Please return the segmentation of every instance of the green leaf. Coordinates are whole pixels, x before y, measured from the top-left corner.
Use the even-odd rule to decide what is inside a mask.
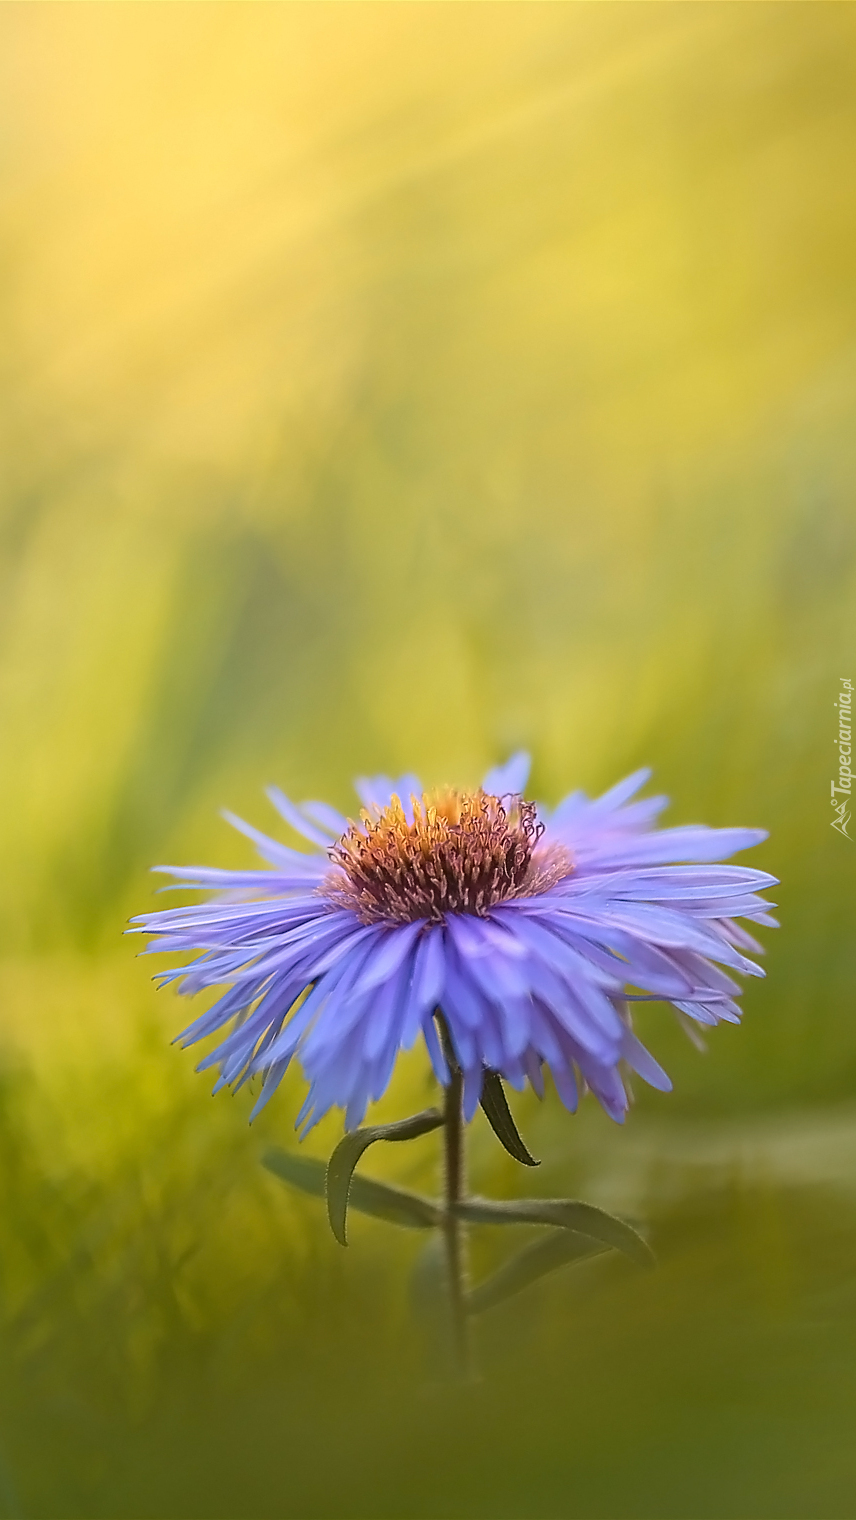
[[[479,1314],[519,1292],[543,1276],[570,1262],[601,1254],[608,1248],[602,1243],[566,1228],[551,1231],[548,1237],[537,1241],[526,1247],[470,1292],[467,1299],[468,1314]]]
[[[440,1209],[429,1199],[367,1178],[355,1177],[350,1190],[350,1206],[359,1212],[405,1227],[423,1229],[438,1225],[441,1218]],[[271,1149],[262,1156],[263,1165],[282,1180],[313,1196],[325,1197],[327,1167],[323,1161],[278,1149]]]
[[[315,1196],[323,1197],[325,1192],[326,1164],[318,1159],[278,1149],[269,1149],[262,1156],[262,1165],[283,1180],[305,1192]]]
[[[627,1223],[589,1204],[573,1200],[528,1199],[505,1201],[473,1198],[462,1202],[455,1208],[459,1216],[473,1223],[500,1224],[540,1224],[557,1226],[580,1233],[618,1250],[645,1266],[654,1265],[654,1254],[641,1236]]]
[[[495,1134],[508,1153],[519,1162],[528,1166],[536,1166],[540,1164],[529,1152],[518,1131],[508,1105],[501,1079],[497,1072],[485,1071],[481,1099],[481,1106]]]
[[[326,1174],[326,1191],[329,1222],[335,1237],[343,1246],[347,1244],[346,1227],[348,1203],[354,1171],[362,1155],[369,1146],[379,1140],[398,1142],[415,1138],[442,1126],[444,1119],[438,1109],[430,1109],[409,1118],[386,1125],[366,1126],[345,1135],[331,1155]]]

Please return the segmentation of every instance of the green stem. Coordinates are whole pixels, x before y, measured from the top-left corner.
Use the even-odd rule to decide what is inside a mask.
[[[438,1022],[445,1054],[450,1067],[451,1079],[445,1091],[444,1116],[444,1153],[445,1165],[443,1225],[453,1344],[457,1371],[462,1378],[469,1377],[471,1369],[469,1325],[466,1302],[466,1248],[465,1227],[455,1209],[465,1196],[465,1166],[463,1118],[462,1114],[463,1076],[456,1062],[445,1022],[440,1015]]]

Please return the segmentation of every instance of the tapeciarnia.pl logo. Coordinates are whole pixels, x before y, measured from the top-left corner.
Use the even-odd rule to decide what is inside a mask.
[[[839,751],[838,786],[833,779],[831,783],[831,805],[836,816],[831,821],[831,826],[849,839],[847,828],[851,816],[850,801],[852,784],[851,757],[852,680],[841,677],[841,689],[838,701],[834,704],[838,710],[839,732],[835,742]],[[837,800],[839,794],[842,800]]]

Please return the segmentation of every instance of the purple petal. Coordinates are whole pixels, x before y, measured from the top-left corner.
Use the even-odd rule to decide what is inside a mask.
[[[445,982],[445,962],[443,929],[431,926],[423,933],[417,944],[411,987],[402,1033],[402,1048],[409,1049],[417,1037],[425,1013],[432,1015],[440,1000]]]
[[[737,852],[754,846],[768,837],[765,830],[744,828],[714,829],[703,827],[681,827],[625,839],[595,841],[589,846],[579,848],[579,859],[586,863],[626,865],[638,863],[651,865],[662,863],[720,861]]]
[[[668,1076],[631,1030],[626,1029],[621,1054],[633,1070],[655,1089],[666,1092],[671,1091],[673,1084]]]
[[[515,753],[507,762],[488,771],[482,783],[482,789],[487,794],[500,797],[511,794],[522,795],[527,783],[531,766],[530,755],[522,750]]]
[[[588,815],[601,817],[605,814],[616,810],[632,796],[650,779],[652,772],[650,767],[643,767],[634,772],[603,794],[591,804]]]
[[[408,822],[412,824],[413,818],[411,796],[422,797],[422,788],[417,776],[407,773],[397,780],[381,775],[369,778],[363,777],[357,779],[354,784],[356,792],[367,811],[381,813],[390,805],[393,795],[398,796]]]
[[[467,1123],[472,1120],[479,1105],[482,1091],[484,1073],[483,1066],[479,1063],[464,1069],[463,1114],[464,1119]]]
[[[222,815],[232,826],[254,842],[263,858],[269,860],[275,867],[287,867],[308,858],[299,852],[285,846],[265,835],[228,810],[223,810]]]
[[[295,804],[275,785],[266,788],[266,795],[284,820],[297,832],[309,841],[327,851],[330,842],[328,836],[309,821]]]
[[[366,961],[356,991],[366,991],[381,984],[396,971],[412,949],[414,941],[421,931],[422,925],[418,922],[390,927],[379,927],[379,934]]]
[[[301,803],[301,812],[334,839],[340,837],[347,831],[348,821],[345,816],[324,801],[313,800]]]
[[[531,1085],[539,1099],[543,1099],[545,1093],[542,1063],[534,1048],[530,1046],[524,1053],[523,1062],[525,1070]]]
[[[422,1022],[422,1031],[433,1069],[438,1080],[443,1086],[448,1086],[451,1079],[449,1068],[444,1054],[441,1048],[433,1015],[427,1013]]]

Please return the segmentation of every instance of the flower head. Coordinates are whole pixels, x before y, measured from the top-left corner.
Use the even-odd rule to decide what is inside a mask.
[[[190,963],[160,975],[187,994],[216,985],[228,990],[180,1036],[187,1045],[232,1026],[199,1067],[219,1067],[217,1088],[259,1075],[263,1085],[254,1113],[267,1101],[296,1055],[311,1085],[297,1122],[308,1129],[333,1106],[343,1106],[350,1129],[388,1086],[397,1054],[423,1036],[437,1077],[447,1084],[449,1071],[434,1018],[441,1008],[464,1083],[464,1116],[473,1117],[486,1070],[497,1072],[518,1089],[528,1080],[540,1094],[547,1065],[563,1102],[572,1111],[587,1086],[614,1119],[622,1121],[629,1100],[621,1071],[626,1064],[655,1087],[670,1088],[669,1079],[633,1032],[629,1008],[637,1000],[670,1001],[688,1027],[739,1021],[738,985],[726,970],[763,975],[745,952],[762,949],[736,918],[775,925],[759,892],[776,881],[763,871],[715,863],[766,838],[762,829],[652,828],[665,798],[631,801],[650,774],[639,771],[596,800],[574,792],[550,814],[524,797],[529,758],[521,754],[486,776],[480,790],[424,793],[415,776],[358,781],[362,812],[353,823],[322,802],[294,805],[275,787],[268,794],[281,815],[313,848],[297,852],[226,814],[255,843],[266,867],[253,871],[160,867],[182,886],[214,892],[206,903],[144,915],[132,922],[155,936],[151,949],[200,952]]]

